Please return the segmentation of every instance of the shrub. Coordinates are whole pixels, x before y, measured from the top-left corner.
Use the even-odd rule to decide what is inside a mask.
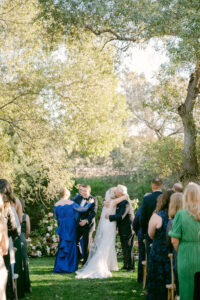
[[[31,233],[30,239],[28,241],[28,255],[33,257],[48,256],[55,256],[56,253],[58,248],[59,240],[59,239],[56,233],[57,223],[57,222],[53,217],[53,213],[50,212],[50,213],[43,218],[39,223],[39,228]]]

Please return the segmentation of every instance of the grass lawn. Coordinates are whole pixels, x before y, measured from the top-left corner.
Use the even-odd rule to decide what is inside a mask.
[[[145,299],[144,293],[141,286],[137,282],[136,277],[137,277],[136,273],[128,273],[119,271],[117,272],[113,272],[113,277],[106,279],[75,279],[75,274],[52,274],[52,271],[54,263],[54,258],[32,258],[30,261],[30,272],[32,288],[32,294],[26,294],[25,299],[36,300],[79,300],[77,299],[86,300],[110,300],[141,299]],[[119,264],[119,268],[123,265]]]

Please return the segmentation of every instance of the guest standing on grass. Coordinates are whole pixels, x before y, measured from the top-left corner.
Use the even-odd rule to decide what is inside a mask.
[[[192,300],[194,295],[194,288],[195,274],[200,272],[200,186],[194,183],[189,183],[184,192],[183,199],[183,210],[180,210],[176,213],[172,228],[168,235],[172,237],[172,243],[176,251],[178,251],[177,264],[178,262],[178,274],[179,284],[180,300]]]
[[[21,236],[22,254],[23,269],[23,273],[24,287],[25,293],[30,293],[31,291],[31,287],[29,273],[29,269],[28,265],[29,263],[28,256],[28,252],[26,238],[27,240],[30,234],[30,219],[28,215],[24,213],[24,201],[23,199],[19,199],[21,203],[22,207],[23,214],[22,217],[21,232]]]
[[[15,198],[12,191],[12,188],[9,182],[5,179],[0,179],[0,194],[3,200],[4,204],[4,216],[6,220],[8,232],[9,242],[9,250],[7,254],[3,256],[5,265],[7,270],[8,276],[6,287],[6,299],[8,300],[12,300],[15,298],[13,288],[13,275],[12,271],[11,262],[11,258],[10,254],[14,254],[12,258],[14,261],[12,261],[14,263],[15,261],[14,249],[13,248],[13,243],[16,237],[18,236],[17,225],[16,219],[11,206],[12,203],[15,203]]]
[[[53,273],[71,273],[77,271],[77,256],[76,237],[77,233],[76,231],[77,225],[78,212],[85,212],[92,206],[93,202],[91,200],[85,207],[81,207],[76,203],[69,200],[70,195],[70,191],[65,188],[61,188],[60,193],[61,199],[55,204],[54,211],[55,217],[58,222],[58,227],[56,231],[59,236],[60,240],[54,268]]]
[[[142,232],[142,228],[141,228],[140,224],[141,208],[139,208],[136,213],[135,217],[133,221],[133,229],[137,236],[138,240],[138,251],[139,255],[138,260],[138,278],[137,276],[138,283],[142,283],[143,281],[143,268],[142,261],[146,260],[145,259],[145,251],[144,236]]]
[[[149,236],[153,240],[149,256],[148,268],[147,281],[148,291],[147,300],[167,300],[167,293],[166,284],[169,284],[171,280],[171,276],[170,261],[168,255],[168,251],[166,237],[166,233],[167,225],[169,220],[168,215],[168,209],[171,195],[173,194],[173,190],[167,190],[161,195],[157,198],[157,203],[155,212],[152,216],[149,222],[148,231]]]
[[[178,282],[177,265],[177,253],[173,246],[171,242],[171,239],[168,234],[171,229],[173,224],[174,218],[176,214],[183,206],[183,194],[181,193],[175,193],[171,196],[170,200],[169,211],[169,217],[170,219],[167,226],[167,246],[169,250],[170,253],[173,253],[173,259],[174,273],[176,288],[176,295],[179,295],[179,286]]]
[[[84,185],[82,184],[79,189],[80,194],[73,198],[74,202],[82,207],[84,207],[89,203],[91,202],[92,204],[88,210],[81,212],[80,213],[77,220],[77,243],[78,259],[78,263],[83,257],[83,263],[85,264],[87,260],[92,242],[92,235],[95,229],[95,217],[97,212],[98,206],[98,202],[95,197],[94,198],[91,194],[91,187],[88,185]],[[80,245],[80,241],[83,237],[83,256],[82,253],[81,247]]]
[[[7,226],[6,221],[4,215],[4,205],[3,200],[1,194],[0,197],[0,299],[2,300],[6,300],[6,288],[7,282],[8,272],[4,263],[4,261],[3,256],[7,255],[8,251],[9,243]]]
[[[152,242],[152,241],[148,234],[148,224],[150,219],[152,215],[154,210],[155,210],[156,206],[157,199],[160,194],[162,194],[162,180],[159,178],[154,178],[152,181],[152,193],[145,196],[144,197],[142,202],[141,211],[141,215],[140,219],[142,231],[145,236],[146,242],[146,247],[147,257],[148,257],[150,250],[150,245]]]

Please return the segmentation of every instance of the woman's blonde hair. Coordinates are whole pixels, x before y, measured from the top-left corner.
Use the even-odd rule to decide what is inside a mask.
[[[183,199],[183,203],[184,209],[188,210],[189,214],[195,218],[196,220],[200,221],[200,186],[197,184],[192,182],[188,184],[184,192]]]
[[[66,197],[68,200],[70,196],[70,191],[65,187],[63,188],[61,188],[60,191],[60,196],[61,198]]]
[[[175,193],[171,195],[170,199],[169,210],[168,212],[169,218],[173,218],[178,210],[179,210],[183,208],[183,194],[181,193]]]

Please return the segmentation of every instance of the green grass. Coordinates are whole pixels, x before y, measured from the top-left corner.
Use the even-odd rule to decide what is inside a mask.
[[[54,258],[31,258],[29,264],[32,288],[32,294],[26,294],[25,299],[36,300],[63,300],[108,300],[145,299],[144,293],[141,286],[137,282],[136,277],[137,277],[136,273],[128,273],[119,271],[117,272],[113,272],[113,277],[105,279],[75,279],[75,274],[53,274],[52,271],[54,263]],[[118,266],[121,267],[121,262]]]

